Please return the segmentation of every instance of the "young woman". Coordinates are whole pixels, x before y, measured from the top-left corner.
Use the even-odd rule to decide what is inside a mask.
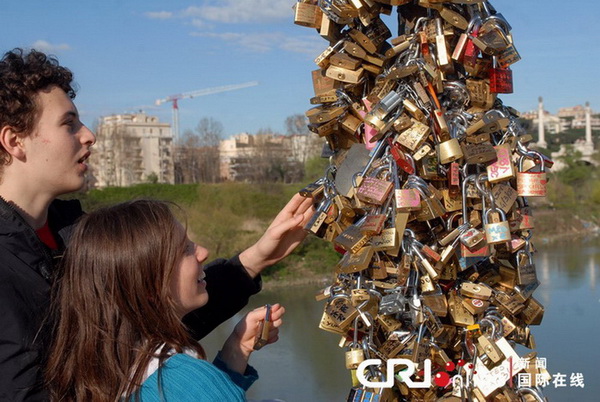
[[[232,401],[245,400],[245,391],[259,376],[247,363],[259,331],[260,323],[265,317],[265,307],[251,311],[237,325],[212,364],[208,363],[203,348],[192,339],[181,320],[184,315],[206,304],[210,296],[206,292],[202,262],[207,259],[208,251],[190,241],[183,226],[175,219],[168,204],[156,201],[141,200],[120,204],[85,215],[76,226],[64,258],[53,297],[53,336],[46,367],[47,386],[52,400],[78,401],[157,400]],[[276,304],[271,309],[271,329],[267,343],[276,342],[284,308]]]

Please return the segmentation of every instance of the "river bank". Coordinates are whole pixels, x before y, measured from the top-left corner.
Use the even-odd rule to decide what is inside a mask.
[[[570,210],[560,209],[545,208],[541,209],[534,209],[534,225],[532,241],[536,244],[548,244],[567,239],[571,240],[591,236],[596,237],[600,232],[600,227],[593,217],[582,218]]]

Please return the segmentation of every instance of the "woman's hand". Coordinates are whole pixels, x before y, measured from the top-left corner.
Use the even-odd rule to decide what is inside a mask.
[[[306,236],[306,232],[302,229],[314,213],[314,208],[312,208],[312,199],[296,194],[279,213],[260,239],[252,246],[240,253],[239,257],[240,261],[244,266],[252,278],[256,277],[263,269],[278,262],[290,254],[301,242]]]
[[[262,306],[247,313],[236,326],[224,345],[221,352],[221,358],[228,366],[232,370],[244,374],[250,354],[254,351],[254,345],[260,334],[261,321],[264,321],[266,312],[266,306]],[[285,312],[285,308],[278,304],[271,305],[271,324],[267,344],[275,343],[278,339],[279,327],[283,324],[282,317]]]

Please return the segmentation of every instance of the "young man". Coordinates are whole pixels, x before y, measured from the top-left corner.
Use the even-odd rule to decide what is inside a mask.
[[[73,100],[75,96],[71,72],[58,64],[56,60],[36,51],[25,52],[16,49],[6,53],[0,62],[0,318],[0,401],[46,400],[47,396],[41,386],[41,362],[45,332],[41,325],[48,312],[53,271],[65,248],[71,227],[83,213],[78,200],[63,201],[55,198],[83,187],[90,149],[95,141],[95,136],[81,121]],[[218,260],[206,266],[207,291],[213,295],[206,306],[189,314],[185,320],[194,335],[199,339],[244,307],[250,296],[261,290],[260,271],[288,256],[305,236],[302,228],[312,213],[310,200],[296,195],[281,211],[258,242],[230,260]]]

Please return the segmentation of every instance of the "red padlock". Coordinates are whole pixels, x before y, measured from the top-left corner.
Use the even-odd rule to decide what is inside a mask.
[[[489,71],[490,89],[490,93],[507,93],[505,94],[513,93],[513,80],[512,71],[509,67],[503,68],[498,65],[495,56],[493,56],[492,66]]]

